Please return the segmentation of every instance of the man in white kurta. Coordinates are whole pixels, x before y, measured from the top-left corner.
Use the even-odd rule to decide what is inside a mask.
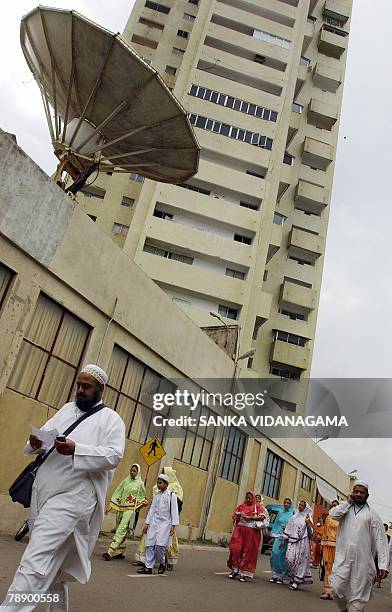
[[[340,611],[355,612],[362,612],[370,599],[372,591],[373,580],[376,574],[375,558],[377,554],[380,574],[381,578],[386,578],[388,574],[388,543],[382,520],[372,508],[367,504],[368,492],[368,484],[357,482],[347,501],[331,509],[329,515],[340,523],[337,534],[335,559],[330,580],[333,598]]]
[[[157,480],[158,493],[154,497],[149,511],[147,516],[143,533],[146,533],[145,550],[145,568],[138,570],[138,573],[145,574],[151,574],[156,560],[159,562],[159,567],[158,572],[163,573],[165,569],[165,552],[171,545],[173,536],[175,532],[175,528],[179,523],[179,518],[177,498],[176,493],[168,491],[169,477],[164,474],[159,474]]]
[[[60,602],[47,605],[47,610],[60,612],[68,609],[68,593],[67,580],[76,580],[84,584],[89,580],[91,569],[90,558],[97,540],[104,512],[105,497],[116,467],[123,456],[125,440],[125,426],[120,416],[110,408],[105,407],[81,422],[64,442],[56,441],[54,450],[38,470],[33,486],[29,520],[30,539],[7,595],[0,610],[31,612],[38,605],[33,603],[18,606],[8,605],[11,594],[26,592],[33,593],[55,593]],[[61,434],[88,410],[102,403],[101,399],[107,374],[95,365],[84,366],[78,377],[76,401],[65,404],[42,428],[47,431],[55,429]],[[31,436],[24,453],[46,452],[38,437]]]

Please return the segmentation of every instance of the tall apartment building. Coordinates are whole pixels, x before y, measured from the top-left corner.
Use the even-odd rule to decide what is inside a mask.
[[[158,70],[188,112],[201,146],[199,173],[185,184],[175,186],[144,180],[139,174],[102,176],[79,197],[84,208],[161,288],[201,326],[217,324],[209,312],[215,312],[229,324],[236,320],[241,328],[241,352],[254,346],[257,352],[247,365],[261,375],[298,380],[310,369],[322,273],[347,50],[352,0],[137,0],[123,34],[129,44]]]

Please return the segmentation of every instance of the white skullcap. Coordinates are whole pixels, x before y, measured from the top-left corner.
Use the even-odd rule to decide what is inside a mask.
[[[106,385],[108,378],[107,374],[106,373],[103,369],[98,366],[94,364],[87,364],[82,368],[81,373],[85,373],[90,375],[97,380],[100,384],[105,385]]]
[[[163,480],[164,481],[168,483],[169,483],[169,479],[170,480],[168,476],[162,473],[163,474],[159,474],[157,479]]]
[[[354,482],[353,489],[356,486],[360,486],[365,487],[368,491],[369,489],[369,484],[363,481],[358,480]]]

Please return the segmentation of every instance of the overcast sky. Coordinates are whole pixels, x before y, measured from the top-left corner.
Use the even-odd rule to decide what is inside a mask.
[[[391,197],[388,190],[392,173],[391,118],[392,100],[390,26],[392,19],[392,0],[354,0],[345,88],[321,298],[312,373],[313,377],[377,378],[390,376],[392,344],[392,327],[390,321],[392,302],[390,239],[392,224]],[[0,76],[0,127],[17,135],[19,145],[47,172],[52,172],[56,164],[51,151],[49,136],[38,88],[26,64],[19,45],[19,18],[37,5],[21,0],[15,0],[2,6],[3,27],[0,42],[2,68]],[[320,444],[346,471],[357,469],[359,476],[370,483],[373,503],[385,520],[392,520],[392,492],[388,470],[392,465],[391,440],[329,440]],[[134,2],[123,0],[73,0],[49,0],[48,5],[74,9],[113,31],[122,31]],[[374,11],[373,3],[377,5],[377,29],[371,26],[370,5]]]

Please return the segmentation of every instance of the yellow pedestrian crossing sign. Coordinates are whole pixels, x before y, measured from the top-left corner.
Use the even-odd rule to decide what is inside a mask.
[[[143,457],[146,462],[149,466],[158,461],[167,454],[157,438],[152,438],[142,446],[139,450]]]

